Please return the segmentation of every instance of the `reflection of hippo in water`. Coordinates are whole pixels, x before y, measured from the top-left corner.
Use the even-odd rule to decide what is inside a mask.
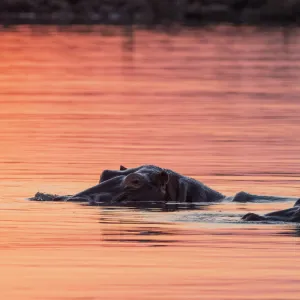
[[[99,184],[72,196],[60,196],[52,198],[52,200],[87,201],[92,204],[123,204],[128,203],[140,205],[142,203],[148,202],[165,203],[169,202],[178,203],[192,203],[230,201],[242,202],[259,201],[261,200],[266,201],[295,200],[295,198],[289,198],[270,196],[261,196],[240,192],[234,196],[228,197],[212,189],[200,182],[192,178],[187,177],[170,170],[151,165],[145,165],[135,168],[126,168],[121,165],[120,170],[106,170],[102,172],[100,179]]]
[[[288,209],[282,210],[277,211],[269,213],[263,216],[258,215],[254,213],[249,213],[243,216],[241,220],[248,221],[273,221],[294,222],[300,222],[300,199],[295,203],[294,207]]]

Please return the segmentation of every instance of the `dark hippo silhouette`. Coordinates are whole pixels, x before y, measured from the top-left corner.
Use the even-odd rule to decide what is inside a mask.
[[[219,192],[212,189],[201,182],[189,177],[180,174],[168,169],[163,169],[159,167],[151,165],[145,165],[135,168],[127,168],[121,165],[119,170],[106,170],[102,172],[99,182],[100,184],[110,179],[123,175],[135,174],[141,173],[147,176],[151,181],[151,173],[160,173],[164,179],[159,183],[163,185],[159,187],[159,191],[163,191],[165,200],[168,201],[183,203],[218,202],[226,200],[229,201],[241,202],[264,201],[276,201],[297,200],[297,198],[289,197],[266,196],[250,194],[242,191],[233,196],[226,196]],[[157,185],[158,183],[153,182]]]
[[[282,210],[277,211],[266,214],[262,216],[258,215],[254,213],[249,213],[243,216],[241,220],[248,221],[273,221],[294,222],[300,222],[300,199],[295,203],[294,207],[288,209]]]
[[[239,202],[264,201],[273,201],[296,200],[296,198],[290,198],[271,196],[260,196],[251,194],[244,192],[240,192],[233,196],[228,197],[210,188],[201,182],[168,169],[164,169],[153,165],[144,165],[134,168],[127,168],[121,165],[119,170],[103,170],[98,184],[92,187],[72,196],[64,196],[48,195],[44,197],[45,194],[36,194],[31,200],[37,200],[72,201],[86,201],[92,204],[117,204],[130,202],[134,204],[140,204],[148,202],[165,203],[193,203],[231,201]]]
[[[167,194],[165,190],[166,182],[168,179],[168,174],[163,169],[149,166],[145,166],[142,168],[137,168],[135,172],[124,172],[120,171],[120,173],[113,176],[105,176],[110,172],[115,172],[107,170],[103,172],[102,175],[103,179],[96,185],[74,195],[61,196],[41,193],[37,193],[31,200],[49,201],[62,201],[83,202],[87,202],[92,205],[95,204],[116,204],[114,205],[123,204],[142,205],[146,203],[165,203],[167,200]]]

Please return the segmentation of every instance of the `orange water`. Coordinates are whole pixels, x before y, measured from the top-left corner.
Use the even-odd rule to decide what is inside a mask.
[[[77,192],[96,183],[102,169],[153,163],[192,176],[228,195],[243,190],[259,194],[300,196],[300,143],[299,126],[300,32],[263,31],[250,28],[224,28],[183,31],[173,35],[142,31],[136,32],[129,52],[127,38],[116,29],[112,36],[98,27],[92,32],[65,32],[46,27],[43,31],[2,31],[0,41],[0,165],[1,169],[0,204],[0,299],[79,299],[262,299],[275,300],[300,299],[300,226],[288,224],[247,224],[239,222],[240,216],[249,211],[261,213],[291,207],[294,203],[248,204],[221,204],[197,210],[164,213],[89,207],[68,203],[35,203],[24,200],[38,190],[60,194]]]

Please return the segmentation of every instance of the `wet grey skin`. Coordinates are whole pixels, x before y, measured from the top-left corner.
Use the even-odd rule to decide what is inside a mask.
[[[242,191],[233,196],[226,196],[219,192],[212,189],[201,182],[189,177],[180,174],[168,169],[163,169],[153,165],[145,165],[135,168],[127,168],[121,165],[119,170],[107,170],[103,171],[100,177],[100,183],[105,182],[105,181],[122,175],[126,175],[138,173],[148,177],[152,181],[154,177],[152,174],[164,172],[164,185],[160,188],[166,193],[165,197],[168,202],[183,203],[222,202],[223,201],[244,202],[249,202],[264,201],[264,202],[297,200],[297,198],[289,197],[266,196],[250,194]]]
[[[273,196],[263,196],[240,192],[233,196],[226,196],[219,192],[212,189],[201,182],[168,169],[164,169],[153,165],[144,165],[134,168],[127,168],[121,165],[119,170],[103,170],[98,184],[90,188],[72,196],[56,196],[51,199],[54,201],[83,201],[92,204],[122,204],[130,202],[137,204],[141,204],[146,202],[167,203],[181,203],[185,204],[194,203],[213,203],[225,201],[244,202],[267,201],[276,201],[297,200],[297,198],[289,198]],[[37,194],[32,200],[40,200]],[[41,200],[43,200],[43,194],[41,194]]]
[[[273,221],[278,222],[276,221],[285,222],[300,222],[300,199],[298,199],[295,204],[294,207],[288,209],[282,210],[277,211],[266,214],[262,216],[254,213],[249,213],[243,216],[242,219],[244,221]]]
[[[144,202],[155,202],[164,203],[168,200],[165,188],[168,177],[166,172],[160,168],[150,171],[142,169],[135,172],[124,172],[120,171],[120,173],[113,176],[105,176],[111,171],[104,171],[102,174],[103,179],[97,185],[71,196],[56,196],[51,200],[56,201],[88,202],[92,205],[106,204],[134,203],[142,204]]]

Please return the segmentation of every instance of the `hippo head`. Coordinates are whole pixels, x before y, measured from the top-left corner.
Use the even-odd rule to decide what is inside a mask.
[[[136,168],[128,169],[121,165],[119,170],[104,170],[101,175],[97,193],[101,191],[111,194],[112,202],[166,202],[168,196],[166,191],[166,187],[169,180],[169,176],[167,172],[160,168],[152,166],[144,166]]]
[[[153,173],[149,174],[145,172],[137,172],[131,173],[123,177],[120,183],[120,190],[118,184],[116,187],[119,192],[113,197],[113,202],[137,202],[141,203],[150,202],[166,202],[167,200],[166,186],[168,179],[168,174],[162,170],[161,172]],[[116,176],[112,181],[117,178]]]

